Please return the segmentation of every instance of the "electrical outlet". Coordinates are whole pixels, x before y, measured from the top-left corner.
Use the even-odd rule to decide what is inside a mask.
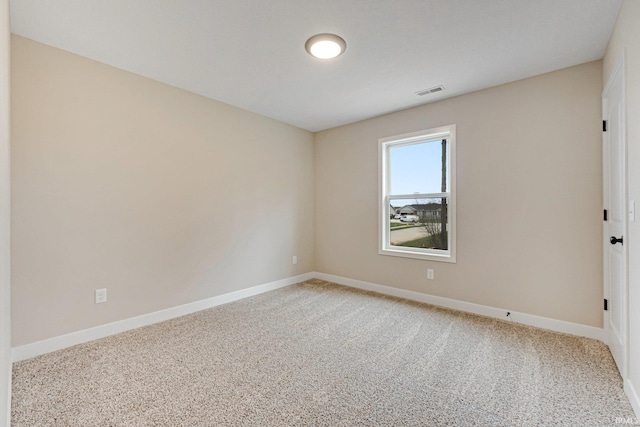
[[[429,280],[433,280],[435,279],[434,270],[435,269],[427,269],[427,279]]]
[[[95,290],[95,304],[104,303],[108,302],[107,301],[107,289],[105,288],[101,288],[103,289],[99,289]]]
[[[295,265],[298,263],[298,258],[297,256],[293,256],[292,260],[292,264]]]

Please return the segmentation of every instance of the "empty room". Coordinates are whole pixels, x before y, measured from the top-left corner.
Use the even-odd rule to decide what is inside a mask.
[[[0,0],[0,426],[597,426],[640,425],[640,235],[635,209],[640,187],[640,0],[282,0],[84,1]]]

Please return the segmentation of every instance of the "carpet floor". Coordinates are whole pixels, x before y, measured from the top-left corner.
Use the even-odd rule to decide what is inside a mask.
[[[635,418],[613,360],[606,346],[599,342],[348,288],[318,280],[310,281],[13,364],[12,426],[571,426],[614,426],[618,418]]]

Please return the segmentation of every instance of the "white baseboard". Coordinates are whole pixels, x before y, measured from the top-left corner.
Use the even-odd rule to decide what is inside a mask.
[[[99,326],[20,346],[12,348],[12,361],[17,362],[79,344],[167,320],[249,297],[311,279],[315,277],[315,273],[308,273],[291,277],[241,290],[182,305]]]
[[[458,310],[505,320],[507,310],[435,296],[323,273],[312,272],[272,282],[214,297],[119,321],[12,348],[12,361],[17,362],[79,344],[185,315],[291,285],[314,278],[325,280],[351,287]],[[603,329],[511,311],[509,319],[518,323],[590,338],[602,341],[604,337]]]
[[[633,385],[630,380],[624,379],[624,390],[626,394],[629,399],[637,420],[640,420],[640,396]]]
[[[509,320],[518,323],[550,330],[595,339],[603,342],[604,336],[604,329],[558,320],[487,306],[406,290],[358,280],[322,273],[315,273],[316,278],[351,287],[430,304],[504,320]],[[509,318],[505,315],[510,312]]]

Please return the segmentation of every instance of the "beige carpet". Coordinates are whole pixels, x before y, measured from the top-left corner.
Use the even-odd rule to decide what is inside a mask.
[[[315,280],[14,364],[12,426],[521,426],[613,426],[617,417],[634,417],[620,380],[609,351],[602,343],[346,288]]]

